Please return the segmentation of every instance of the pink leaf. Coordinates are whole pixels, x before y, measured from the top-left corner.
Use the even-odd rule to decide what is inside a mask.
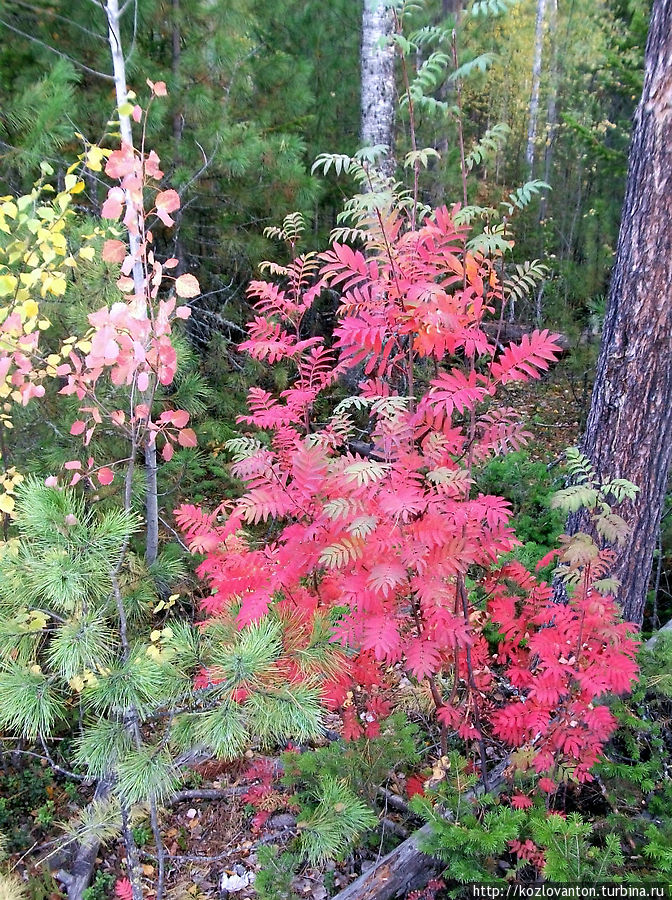
[[[118,240],[106,240],[103,246],[102,253],[102,258],[105,262],[114,263],[122,263],[125,257],[127,250],[125,243]]]
[[[145,171],[148,176],[160,181],[163,176],[163,172],[159,168],[160,159],[154,150],[151,150],[145,161]],[[147,232],[147,239],[151,241],[151,232]]]
[[[190,417],[188,412],[184,410],[175,410],[171,415],[171,420],[174,425],[178,428],[184,428],[187,424]]]
[[[176,291],[178,295],[183,298],[192,298],[198,296],[200,293],[200,286],[196,277],[190,274],[183,274],[176,279]]]
[[[167,228],[172,227],[175,223],[173,218],[163,209],[157,208],[156,212],[157,216]]]
[[[65,462],[64,467],[67,470],[77,470],[81,469],[81,462],[77,460],[72,460]]]
[[[167,90],[165,82],[162,81],[154,82],[147,78],[146,82],[152,91],[155,97],[160,97],[167,96]]]
[[[168,269],[175,268],[179,264],[179,260],[177,258],[171,257],[164,262],[164,268]]]
[[[108,485],[112,482],[114,478],[114,474],[113,470],[108,467],[102,467],[97,473],[97,477],[100,484],[104,486]]]
[[[142,108],[136,104],[133,109],[132,113],[132,117],[135,122],[139,123],[142,117]]]
[[[158,193],[156,197],[155,203],[157,210],[162,209],[169,213],[178,210],[180,207],[181,203],[179,195],[174,189],[170,189]]]
[[[547,777],[543,777],[539,779],[538,785],[540,789],[548,793],[553,793],[557,790],[558,786],[551,778]]]
[[[109,192],[101,210],[101,217],[114,220],[119,218],[123,210],[124,196],[123,190],[118,187],[113,187]]]
[[[197,447],[197,440],[195,432],[191,429],[182,429],[178,435],[178,442],[182,448]]]
[[[70,430],[70,434],[75,436],[80,435],[85,431],[86,427],[86,423],[81,420],[76,420],[72,425]]]
[[[188,319],[191,315],[191,311],[190,307],[183,305],[180,306],[175,309],[175,314],[177,318],[184,320]]]
[[[133,891],[131,883],[127,877],[122,879],[118,879],[115,885],[115,895],[121,900],[132,900],[133,896]]]
[[[116,284],[120,291],[127,293],[131,292],[134,288],[134,284],[133,279],[126,277],[122,277],[117,280]]]
[[[511,806],[517,809],[526,809],[532,807],[533,804],[531,799],[522,793],[518,793],[513,795],[511,799]]]
[[[166,441],[162,450],[162,457],[164,461],[169,462],[172,458],[174,454],[174,449],[172,443]]]
[[[137,162],[133,148],[123,142],[121,148],[113,151],[108,158],[105,168],[105,173],[111,178],[122,178],[131,173],[136,169]],[[118,190],[118,187],[111,190]]]
[[[441,659],[439,652],[431,642],[421,637],[416,637],[411,640],[406,650],[406,658],[408,668],[415,677],[419,680],[434,674],[439,670]]]

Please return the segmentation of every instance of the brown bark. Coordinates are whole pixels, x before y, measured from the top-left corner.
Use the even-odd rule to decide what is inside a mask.
[[[637,500],[622,512],[633,529],[613,572],[621,581],[618,596],[626,619],[641,624],[672,454],[672,0],[654,0],[646,52],[643,94],[635,116],[625,200],[592,401],[582,448],[593,463],[600,477],[626,477],[641,488]]]
[[[431,878],[441,872],[445,867],[445,863],[422,852],[418,847],[432,835],[432,825],[428,823],[413,834],[387,855],[381,858],[377,863],[335,896],[334,900],[391,900],[396,897],[403,897],[410,891],[424,887]],[[505,775],[511,760],[507,758],[498,764],[488,775],[488,792],[495,795],[500,792],[505,782]],[[464,793],[463,798],[467,804],[473,798],[484,793],[483,781]],[[446,813],[447,819],[452,817],[450,813]]]
[[[427,824],[413,834],[377,864],[336,895],[335,900],[390,900],[395,897],[403,896],[410,891],[424,887],[431,878],[441,872],[445,865],[440,860],[422,853],[417,845],[431,836],[431,826]]]

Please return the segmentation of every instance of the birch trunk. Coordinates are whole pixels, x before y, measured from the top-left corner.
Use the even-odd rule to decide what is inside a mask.
[[[545,22],[546,12],[546,0],[537,0],[534,52],[532,74],[532,84],[528,115],[528,132],[526,152],[526,161],[531,178],[534,166],[539,104]]]
[[[113,74],[118,108],[127,103],[128,90],[120,24],[121,15],[118,0],[107,0],[104,8],[108,25],[108,38],[113,66]],[[147,480],[146,509],[146,552],[147,560],[150,564],[155,561],[158,551],[158,505],[157,482],[157,462],[155,446],[145,445],[145,453]],[[130,253],[134,258],[133,274],[136,302],[146,310],[146,281],[141,252],[143,229],[142,211],[134,207],[131,196],[127,193],[127,206],[134,209],[135,225],[128,228]],[[134,147],[131,120],[129,116],[119,113],[120,129],[122,141],[130,147]]]
[[[549,32],[551,48],[550,80],[547,107],[547,117],[546,138],[544,154],[544,175],[543,179],[548,185],[550,177],[557,127],[557,98],[559,79],[559,54],[557,28],[558,8],[558,0],[549,0],[550,4],[549,25]],[[541,197],[539,215],[539,222],[543,221],[546,217],[548,201],[548,192],[544,191]]]
[[[125,62],[121,38],[119,0],[108,0],[104,8],[108,25],[108,38],[113,66],[113,74],[117,105],[118,109],[128,102],[127,98],[128,92]],[[135,234],[133,229],[129,228],[129,237],[130,253],[136,259],[132,272],[137,303],[144,302],[144,290],[145,282],[143,268],[140,258],[140,249],[141,243],[139,223]],[[122,142],[133,148],[133,139],[131,121],[130,116],[119,113],[120,129]],[[132,199],[127,192],[126,201],[128,207],[135,208]],[[139,218],[136,211],[136,223]]]
[[[637,498],[623,513],[632,530],[613,573],[622,581],[617,595],[626,618],[641,625],[672,455],[672,0],[654,0],[646,50],[643,94],[635,116],[623,213],[594,389],[582,448],[601,476],[626,477],[641,488]]]
[[[394,26],[393,12],[385,6],[385,0],[364,0],[362,27],[361,66],[361,140],[363,146],[369,147],[381,145],[387,148],[387,155],[380,164],[380,171],[387,176],[393,175],[396,167],[394,155],[395,101],[395,49],[391,42],[379,47],[379,42],[392,34]]]

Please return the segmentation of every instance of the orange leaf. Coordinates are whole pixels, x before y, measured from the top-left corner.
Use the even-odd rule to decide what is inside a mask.
[[[122,263],[127,253],[126,245],[122,241],[116,240],[106,240],[103,246],[102,254],[102,258],[105,262],[114,263]]]

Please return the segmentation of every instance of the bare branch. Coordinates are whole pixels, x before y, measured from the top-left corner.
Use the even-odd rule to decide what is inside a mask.
[[[69,61],[74,65],[91,74],[104,80],[114,82],[114,77],[106,73],[100,72],[87,66],[83,63],[30,34],[12,25],[3,19],[0,19],[0,25],[4,26],[13,32],[38,45],[60,57]]]
[[[40,14],[45,14],[56,20],[61,21],[70,25],[84,33],[99,40],[105,40],[105,36],[98,33],[78,23],[72,19],[61,15],[46,7],[38,7],[23,0],[10,0],[10,2],[24,8]]]

